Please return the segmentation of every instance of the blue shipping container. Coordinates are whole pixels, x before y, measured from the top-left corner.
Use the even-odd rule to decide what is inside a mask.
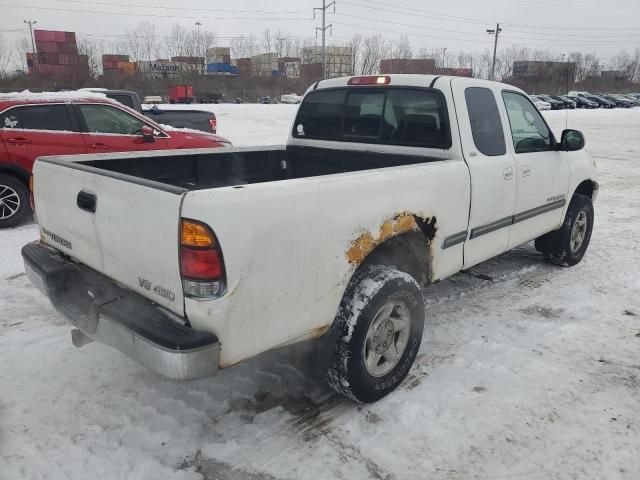
[[[233,67],[229,64],[220,63],[217,63],[213,64],[207,64],[207,72],[212,73],[228,73],[231,71],[231,67]]]

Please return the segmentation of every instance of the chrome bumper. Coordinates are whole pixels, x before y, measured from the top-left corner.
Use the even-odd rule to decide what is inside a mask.
[[[175,380],[186,380],[200,378],[215,374],[218,368],[219,352],[218,338],[210,333],[195,330],[181,323],[179,317],[161,308],[142,296],[121,287],[107,277],[81,264],[74,263],[56,250],[37,241],[24,246],[22,250],[26,273],[31,282],[49,298],[55,308],[78,329],[72,331],[72,342],[78,347],[93,341],[109,345],[161,375]]]

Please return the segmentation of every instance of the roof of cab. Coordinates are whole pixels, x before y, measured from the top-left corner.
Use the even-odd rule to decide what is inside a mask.
[[[117,104],[117,102],[108,98],[103,94],[97,92],[81,91],[43,92],[33,92],[26,90],[21,92],[0,93],[0,111],[13,106],[17,105],[41,103],[52,103],[87,102],[98,103]]]
[[[390,77],[390,81],[389,86],[429,87],[433,86],[436,80],[441,81],[441,80],[450,81],[454,79],[460,79],[471,80],[480,84],[491,84],[500,83],[487,80],[464,77],[430,74],[376,74],[372,75],[361,75],[364,76],[374,76],[372,77],[383,76]],[[307,91],[307,93],[313,90],[320,89],[342,87],[349,86],[348,81],[352,78],[361,76],[359,75],[349,76],[322,80],[311,85]],[[358,88],[361,86],[353,86],[353,88]]]

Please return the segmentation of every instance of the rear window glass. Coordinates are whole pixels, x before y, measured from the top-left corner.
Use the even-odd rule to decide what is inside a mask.
[[[11,128],[22,129],[47,130],[56,131],[71,131],[73,130],[66,105],[36,105],[30,106],[16,107],[0,115],[0,128],[11,129]]]
[[[342,89],[322,90],[308,94],[300,108],[294,126],[293,137],[329,140],[440,148],[450,148],[451,142],[444,101],[441,95],[434,91],[415,89],[389,88],[383,89]]]

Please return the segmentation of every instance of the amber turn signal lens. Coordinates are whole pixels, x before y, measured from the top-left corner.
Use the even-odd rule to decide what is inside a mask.
[[[215,241],[212,233],[205,225],[195,222],[187,220],[182,220],[181,233],[181,242],[183,246],[200,247],[210,247],[215,245]]]

